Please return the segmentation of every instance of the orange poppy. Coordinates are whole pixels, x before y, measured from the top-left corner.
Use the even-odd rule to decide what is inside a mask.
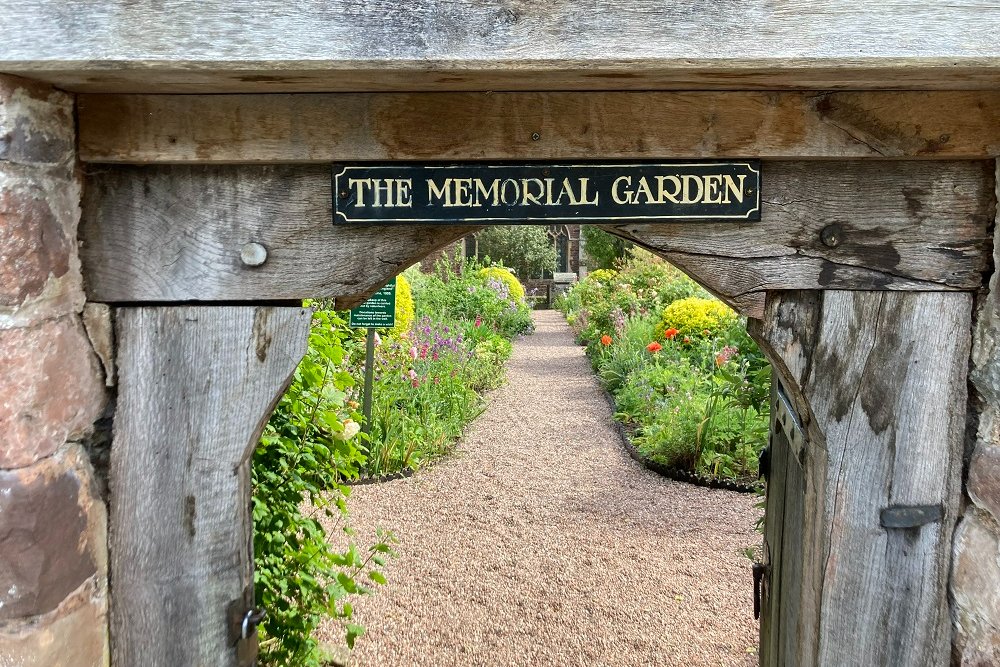
[[[607,346],[611,345],[612,341],[612,339],[608,334],[607,336],[606,334],[601,337],[600,341],[602,345]]]
[[[664,333],[664,337],[669,340],[672,340],[679,332],[679,330],[675,328],[668,328]]]
[[[654,341],[647,345],[646,349],[651,353],[655,353],[661,350],[662,346],[658,342]]]

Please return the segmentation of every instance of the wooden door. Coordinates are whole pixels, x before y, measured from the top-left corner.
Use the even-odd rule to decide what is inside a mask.
[[[805,479],[802,461],[804,438],[802,428],[779,381],[775,379],[772,385],[771,414],[771,429],[768,448],[762,462],[766,480],[765,526],[762,571],[760,581],[760,666],[767,667],[801,664],[796,655],[802,645],[798,603],[803,573],[803,539]]]

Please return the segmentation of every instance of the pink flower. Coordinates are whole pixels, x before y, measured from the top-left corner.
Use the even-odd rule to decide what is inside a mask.
[[[482,324],[482,318],[478,315],[475,320],[474,325],[477,328],[481,326]]]
[[[412,381],[416,381],[418,376],[417,376],[416,372],[412,369],[410,369],[409,372],[409,376]]]
[[[409,352],[411,359],[416,359],[417,357],[417,349],[415,346],[411,346]]]
[[[434,351],[432,354],[432,360],[434,360],[435,361],[439,359],[439,355],[438,351]]]
[[[381,339],[378,333],[376,331],[374,334],[374,344],[377,346],[381,344]]]

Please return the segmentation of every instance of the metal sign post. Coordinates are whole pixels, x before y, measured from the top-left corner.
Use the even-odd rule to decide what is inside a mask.
[[[366,302],[350,311],[349,326],[358,328],[367,327],[364,387],[363,388],[363,417],[362,432],[366,434],[370,433],[374,367],[374,353],[376,328],[392,328],[395,324],[395,309],[396,277],[392,281],[373,294]]]

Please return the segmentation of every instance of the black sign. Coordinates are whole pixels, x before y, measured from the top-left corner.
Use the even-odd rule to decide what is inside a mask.
[[[407,164],[333,166],[334,224],[442,223],[447,224],[489,223],[526,224],[560,221],[601,221],[725,220],[760,221],[760,163],[755,161],[687,162],[664,163],[491,165],[476,163],[449,165]]]

